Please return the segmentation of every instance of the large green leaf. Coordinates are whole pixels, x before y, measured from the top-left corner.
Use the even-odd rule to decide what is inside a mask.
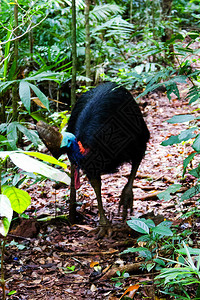
[[[17,131],[17,127],[18,123],[17,122],[13,122],[9,124],[7,128],[7,135],[8,141],[10,145],[13,150],[17,150],[17,146],[16,145],[18,138]]]
[[[163,236],[173,236],[173,232],[167,227],[162,225],[159,225],[157,226],[152,229],[153,233],[156,233]]]
[[[27,172],[37,173],[42,175],[53,180],[65,183],[68,185],[70,184],[70,178],[66,173],[56,169],[44,163],[30,157],[29,156],[22,153],[12,152],[11,154],[10,152],[10,157],[14,164],[18,167],[26,171]]]
[[[142,221],[138,219],[132,219],[128,221],[127,220],[127,224],[134,230],[141,233],[145,234],[149,234],[149,227]]]
[[[31,99],[30,87],[27,81],[23,80],[22,80],[19,85],[19,95],[22,102],[29,113],[30,113]]]
[[[0,151],[0,158],[5,159],[5,158],[10,156],[11,154],[19,152],[20,151]]]
[[[37,152],[23,152],[26,154],[37,158],[49,163],[54,164],[60,166],[65,169],[67,168],[67,165],[64,163],[59,161],[55,158],[49,155]]]
[[[196,118],[196,117],[190,114],[186,114],[184,115],[176,115],[171,118],[172,119],[167,120],[168,123],[174,124],[179,123],[183,123],[195,120]]]
[[[10,201],[6,195],[2,195],[1,193],[0,198],[0,217],[1,215],[0,224],[0,233],[4,236],[6,236],[8,232],[12,218],[13,214],[13,209],[12,209]]]
[[[9,199],[13,210],[20,214],[24,212],[31,203],[31,198],[29,194],[25,191],[12,186],[2,186],[2,191],[5,196]]]
[[[49,110],[49,102],[48,98],[43,94],[45,93],[43,93],[34,85],[28,82],[28,84],[30,87],[34,92],[40,100],[45,107]]]
[[[51,80],[58,81],[60,80],[61,74],[58,72],[50,72],[52,71],[44,72],[46,71],[42,72],[41,72],[39,69],[39,71],[35,73],[31,76],[30,77],[26,77],[26,81],[47,81]],[[45,65],[45,60],[43,62]],[[41,59],[42,61],[42,58],[40,55]],[[44,67],[47,68],[47,66]]]

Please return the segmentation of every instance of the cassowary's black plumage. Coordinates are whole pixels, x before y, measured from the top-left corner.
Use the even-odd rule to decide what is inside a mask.
[[[128,207],[132,212],[133,200],[133,194],[132,189],[133,183],[137,170],[146,150],[146,144],[149,138],[149,132],[145,123],[138,105],[135,101],[132,96],[125,88],[109,82],[98,86],[82,95],[75,105],[69,120],[67,131],[63,136],[60,150],[60,154],[66,152],[72,163],[76,166],[76,171],[80,168],[85,172],[91,183],[96,193],[100,217],[100,235],[104,235],[106,230],[109,226],[109,223],[105,216],[102,204],[101,195],[101,174],[110,173],[115,172],[122,163],[129,162],[133,165],[129,179],[122,192],[119,208],[123,205],[123,218],[126,218]]]
[[[135,101],[132,96],[124,87],[120,87],[113,83],[109,82],[101,85],[83,94],[76,104],[69,120],[67,131],[73,133],[76,137],[77,141],[80,141],[84,148],[89,149],[88,153],[82,160],[80,165],[90,179],[98,177],[102,174],[115,172],[120,165],[125,162],[132,162],[135,166],[139,163],[144,155],[146,148],[146,144],[149,138],[149,132],[145,123],[138,105]]]

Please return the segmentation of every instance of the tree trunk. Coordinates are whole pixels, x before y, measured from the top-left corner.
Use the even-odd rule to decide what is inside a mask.
[[[166,23],[167,20],[169,23],[171,13],[172,5],[172,1],[174,0],[162,0],[162,11],[163,19]],[[165,42],[170,40],[173,32],[171,28],[166,27],[165,30],[165,32],[162,38],[162,41]],[[174,63],[174,57],[173,52],[174,54],[174,49],[173,44],[169,44],[169,54],[167,58],[166,56],[166,59],[170,59],[171,62]]]
[[[33,35],[33,29],[31,29],[29,33],[29,51],[31,55],[30,64],[30,71],[33,71],[33,57],[32,59],[33,49],[34,42]]]
[[[77,61],[76,42],[76,1],[72,0],[72,27],[71,31],[72,41],[72,71],[71,90],[71,108],[72,110],[74,106],[76,101],[76,69]],[[76,221],[76,193],[74,181],[74,174],[75,168],[72,164],[71,167],[71,178],[70,197],[69,217],[70,224],[74,224]]]
[[[130,0],[130,22],[132,25],[133,21],[133,0]]]
[[[86,72],[86,76],[89,80],[90,78],[90,63],[91,59],[90,52],[90,44],[91,40],[90,35],[90,31],[89,16],[90,0],[85,0],[85,58]],[[88,86],[90,85],[90,81],[86,81],[86,86]]]
[[[72,72],[71,89],[71,108],[73,109],[74,106],[76,101],[76,72],[77,58],[76,41],[76,1],[74,0],[72,0],[72,26],[71,30],[72,44]]]
[[[0,124],[3,123],[5,123],[6,118],[5,117],[5,109],[6,97],[5,93],[3,94],[4,93],[0,93]],[[0,46],[0,63],[3,59],[3,53],[1,45]],[[0,12],[1,10],[1,5],[0,7]]]
[[[14,83],[12,89],[12,107],[13,111],[12,118],[13,116],[13,121],[15,121],[17,120],[18,110],[18,87],[17,83]],[[18,28],[17,30],[18,24],[18,4],[15,4],[14,7],[14,21],[15,37],[17,37],[18,33]],[[13,62],[15,70],[17,71],[17,67],[18,53],[18,39],[15,39],[14,44],[14,58]],[[17,72],[16,73],[17,75]]]

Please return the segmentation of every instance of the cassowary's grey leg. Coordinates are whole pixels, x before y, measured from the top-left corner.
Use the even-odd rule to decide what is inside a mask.
[[[101,179],[100,177],[97,179],[91,179],[90,182],[95,192],[97,198],[99,214],[100,214],[99,227],[100,227],[99,229],[98,238],[105,236],[105,235],[107,232],[109,236],[110,234],[110,223],[106,217],[105,214],[103,207],[101,195]]]
[[[123,211],[122,215],[123,217],[123,221],[126,219],[127,215],[127,210],[130,209],[130,213],[132,213],[133,209],[133,192],[132,190],[133,186],[133,182],[135,178],[139,164],[135,165],[132,164],[132,169],[127,183],[124,187],[121,194],[119,205],[118,213],[120,213],[120,209],[122,205],[123,207]]]

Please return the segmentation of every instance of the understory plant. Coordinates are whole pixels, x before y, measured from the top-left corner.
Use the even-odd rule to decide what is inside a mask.
[[[132,247],[125,250],[120,254],[131,253],[139,253],[139,256],[144,259],[144,263],[143,268],[150,272],[154,267],[157,271],[164,266],[165,266],[165,262],[158,257],[160,249],[167,251],[173,247],[172,243],[168,242],[168,238],[173,237],[173,233],[170,228],[172,224],[170,221],[164,221],[156,226],[152,219],[136,218],[132,218],[126,223],[134,230],[142,234],[142,236],[137,239],[137,243],[143,246],[137,247]]]
[[[186,233],[181,235],[176,233],[176,231],[170,229],[172,222],[168,221],[164,221],[156,226],[152,220],[140,218],[133,218],[126,223],[134,230],[143,235],[137,239],[138,247],[132,247],[125,250],[121,253],[121,255],[129,253],[138,253],[139,255],[144,261],[142,268],[152,272],[153,270],[160,273],[156,276],[152,273],[155,286],[159,287],[159,293],[169,295],[175,299],[189,300],[190,299],[200,299],[200,249],[187,246],[184,240],[188,239],[188,235]],[[195,298],[191,298],[191,292],[195,294]],[[189,285],[193,286],[188,290]]]
[[[21,215],[27,208],[31,203],[31,198],[29,194],[25,191],[10,184],[3,184],[1,179],[3,167],[6,162],[8,158],[19,168],[29,173],[35,173],[40,174],[44,176],[53,180],[63,182],[69,185],[70,183],[70,178],[66,173],[52,167],[42,161],[56,165],[66,169],[67,165],[57,160],[51,156],[35,152],[9,151],[1,151],[0,154],[0,234],[3,238],[2,237],[1,250],[1,280],[0,280],[3,293],[3,300],[7,299],[6,298],[6,293],[4,271],[4,259],[6,239],[7,234],[8,234],[13,215],[13,211]]]
[[[155,280],[157,280],[157,284],[161,286],[160,292],[166,295],[167,294],[172,296],[176,299],[186,300],[195,299],[200,299],[200,249],[196,248],[191,248],[186,245],[183,240],[183,248],[176,250],[178,256],[178,260],[174,260],[163,258],[161,258],[167,262],[168,267],[162,268],[159,275],[155,276]],[[195,294],[195,296],[191,298],[189,294],[189,289],[192,284],[191,292]]]

